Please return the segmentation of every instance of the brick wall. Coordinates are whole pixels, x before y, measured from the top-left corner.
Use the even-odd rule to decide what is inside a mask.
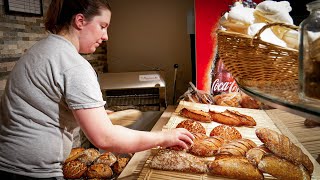
[[[5,87],[7,77],[14,66],[16,62],[23,53],[35,43],[41,39],[47,36],[47,34],[44,29],[43,17],[34,17],[19,15],[7,15],[5,11],[4,4],[4,0],[0,0],[0,65],[0,95],[2,94]],[[93,54],[83,55],[92,65],[96,70],[98,72],[106,72],[107,66],[106,44],[102,44],[102,46]],[[43,0],[43,10],[44,14],[45,14],[51,0]]]

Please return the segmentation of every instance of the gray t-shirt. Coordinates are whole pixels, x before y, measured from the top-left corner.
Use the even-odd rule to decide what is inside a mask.
[[[105,105],[97,78],[96,74],[90,63],[83,58],[72,44],[61,36],[51,34],[46,38],[38,42],[23,55],[17,63],[11,73],[8,79],[5,91],[2,97],[0,105],[0,170],[33,177],[44,178],[58,176],[62,176],[61,164],[70,152],[72,145],[72,132],[78,126],[72,114],[71,109],[78,109],[100,107]]]

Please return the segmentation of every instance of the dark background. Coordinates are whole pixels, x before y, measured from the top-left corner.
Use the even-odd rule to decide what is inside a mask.
[[[294,22],[295,25],[299,25],[307,16],[308,18],[309,12],[310,11],[307,11],[306,3],[307,5],[310,1],[311,2],[315,0],[287,0],[290,4],[292,8],[292,11],[290,13],[291,17],[293,18]]]

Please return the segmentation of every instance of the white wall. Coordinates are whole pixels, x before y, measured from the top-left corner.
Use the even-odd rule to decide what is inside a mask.
[[[177,85],[176,96],[178,97],[186,91],[189,83],[192,79],[191,64],[190,39],[187,30],[187,18],[188,12],[193,9],[193,0],[109,0],[112,11],[111,25],[109,29],[109,40],[107,43],[108,68],[109,72],[145,71],[147,70],[160,69],[164,71],[167,88],[168,103],[172,104],[173,92],[174,64],[179,64],[177,79]]]

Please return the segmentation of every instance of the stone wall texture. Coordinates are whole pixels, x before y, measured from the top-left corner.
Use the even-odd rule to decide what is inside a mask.
[[[44,16],[28,16],[19,14],[15,15],[8,15],[5,11],[4,0],[0,0],[0,65],[0,95],[2,94],[5,88],[6,80],[10,72],[14,66],[16,62],[23,53],[35,43],[41,39],[47,36],[47,32],[44,29]],[[97,50],[94,54],[83,55],[92,65],[98,73],[106,72],[107,68],[107,64],[106,43],[103,43]],[[43,11],[45,15],[47,9],[51,1],[52,0],[42,0],[43,4]]]

